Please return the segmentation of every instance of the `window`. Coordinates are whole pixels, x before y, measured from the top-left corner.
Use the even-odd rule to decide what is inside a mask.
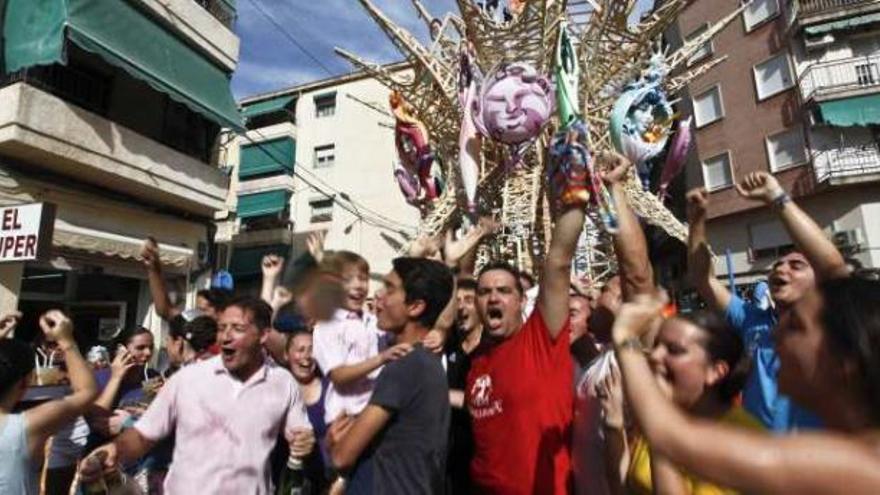
[[[767,137],[766,144],[771,171],[779,171],[797,165],[801,164],[807,161],[804,138],[801,128],[795,126],[795,128]]]
[[[763,100],[791,88],[794,84],[790,65],[788,57],[786,53],[782,53],[754,67],[754,74],[758,98],[759,100]]]
[[[316,114],[316,118],[329,117],[335,115],[336,103],[336,92],[324,95],[319,95],[314,97],[314,101]]]
[[[335,162],[335,145],[332,144],[323,146],[315,147],[314,152],[314,168],[328,168],[333,166]]]
[[[755,261],[769,258],[771,259],[776,258],[788,252],[794,247],[791,239],[783,225],[780,221],[776,220],[765,222],[760,222],[748,225],[749,241],[749,257],[751,261]]]
[[[726,152],[706,160],[702,163],[705,186],[710,192],[732,186],[733,182],[732,177],[730,153]]]
[[[750,32],[760,25],[776,16],[779,11],[778,0],[752,0],[743,12],[743,16],[746,32]]]
[[[698,128],[719,120],[724,117],[724,112],[721,93],[720,86],[715,86],[694,98],[694,113],[696,124]]]
[[[311,213],[311,217],[310,222],[313,223],[328,222],[332,221],[333,205],[333,198],[324,198],[310,201]]]
[[[714,51],[714,48],[711,40],[704,42],[700,47],[687,61],[687,65],[691,66],[704,59],[712,55]],[[709,29],[709,25],[707,22],[684,38],[686,42],[689,42],[704,34]]]
[[[878,68],[876,63],[867,63],[863,64],[855,65],[855,69],[857,77],[858,86],[870,86],[878,83]]]

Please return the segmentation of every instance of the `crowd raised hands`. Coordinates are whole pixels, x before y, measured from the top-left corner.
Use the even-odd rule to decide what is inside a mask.
[[[0,459],[0,486],[19,486],[30,495],[34,481],[18,472],[30,468],[49,436],[83,415],[95,436],[78,478],[85,487],[106,473],[150,471],[165,477],[167,493],[233,491],[266,493],[274,485],[307,487],[315,493],[431,493],[592,494],[621,493],[880,493],[880,283],[853,276],[832,241],[770,173],[750,173],[734,185],[737,192],[775,215],[796,246],[768,269],[771,305],[760,308],[719,282],[706,228],[712,196],[702,187],[687,192],[688,276],[704,307],[675,313],[668,294],[657,286],[643,227],[629,203],[626,181],[635,180],[631,163],[618,154],[598,152],[594,162],[614,204],[616,227],[610,231],[618,271],[603,282],[572,277],[571,264],[586,216],[580,207],[557,212],[552,236],[536,274],[524,274],[503,262],[476,267],[477,248],[504,227],[488,215],[471,225],[417,238],[380,280],[360,254],[329,249],[323,232],[309,235],[304,253],[273,253],[262,258],[258,299],[210,289],[200,292],[196,309],[174,304],[165,285],[159,243],[147,238],[140,254],[157,314],[173,329],[165,347],[173,355],[171,371],[158,376],[152,332],[142,329],[124,333],[107,369],[92,370],[79,352],[70,317],[57,310],[46,312],[36,321],[45,339],[62,352],[71,394],[18,413],[16,405],[26,395],[34,365],[32,348],[16,339],[23,315],[17,311],[0,316],[0,428],[15,428],[26,448],[11,461]],[[525,291],[524,276],[538,275],[534,290]],[[146,461],[170,457],[171,466]]]

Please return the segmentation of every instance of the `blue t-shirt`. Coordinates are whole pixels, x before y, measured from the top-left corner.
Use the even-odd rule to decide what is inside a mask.
[[[821,428],[821,422],[815,415],[796,405],[786,396],[779,394],[777,383],[779,360],[774,347],[772,332],[779,320],[772,308],[764,309],[733,295],[726,311],[726,319],[733,329],[737,331],[752,359],[752,369],[748,377],[743,394],[744,408],[756,417],[772,432],[783,433],[796,428]]]

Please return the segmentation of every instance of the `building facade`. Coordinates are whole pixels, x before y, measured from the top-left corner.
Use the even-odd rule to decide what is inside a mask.
[[[51,248],[46,256],[32,261],[0,263],[0,298],[4,311],[18,306],[27,317],[20,331],[29,335],[37,332],[35,319],[45,308],[60,307],[71,313],[84,345],[112,336],[119,329],[144,324],[158,333],[161,325],[153,313],[144,267],[137,257],[145,238],[152,235],[159,243],[166,274],[179,302],[192,302],[197,289],[205,288],[211,273],[215,212],[225,209],[229,178],[217,165],[218,144],[223,128],[241,128],[241,120],[228,81],[238,62],[239,40],[232,30],[235,14],[232,1],[217,0],[0,0],[2,71],[0,82],[0,207],[43,202],[57,206]]]
[[[373,289],[378,287],[377,281],[391,269],[391,261],[415,231],[419,220],[418,210],[406,204],[392,174],[397,161],[393,130],[394,121],[388,109],[389,90],[378,81],[362,73],[353,73],[248,98],[240,102],[249,132],[230,142],[226,159],[233,174],[228,205],[234,213],[220,228],[230,242],[229,270],[239,286],[257,290],[260,274],[259,260],[266,254],[273,253],[292,259],[305,252],[305,238],[313,231],[325,231],[327,250],[349,250],[361,254],[369,261]],[[405,66],[391,65],[390,70],[406,70]]]
[[[705,57],[727,57],[725,61],[691,83],[682,102],[683,112],[694,116],[696,143],[687,171],[688,186],[704,185],[710,192],[709,239],[718,254],[729,250],[737,283],[748,283],[761,279],[777,256],[792,247],[791,239],[772,212],[738,196],[732,184],[750,172],[771,172],[847,255],[869,269],[880,269],[880,223],[870,220],[880,209],[880,126],[880,79],[877,72],[880,59],[880,2],[873,0],[755,0],[745,7],[741,20],[731,24],[689,61],[693,65]],[[701,0],[688,5],[666,37],[675,45],[700,34],[710,22],[717,21],[740,5],[733,0]],[[717,274],[726,276],[728,269],[724,259],[718,259]]]

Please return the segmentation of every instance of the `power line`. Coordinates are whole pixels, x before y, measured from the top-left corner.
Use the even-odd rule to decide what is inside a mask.
[[[271,16],[262,8],[256,0],[248,0],[255,9],[268,21],[291,43],[315,63],[331,76],[337,75],[322,62],[300,43],[296,39],[293,35],[286,30]]]
[[[328,187],[333,193],[329,193],[306,178],[297,171],[302,165],[294,159],[294,167],[293,174],[314,190],[321,194],[328,199],[339,205],[342,209],[361,219],[366,223],[385,230],[399,234],[404,233],[402,229],[410,229],[415,230],[414,227],[395,221],[390,222],[385,220],[364,214],[362,210],[372,211],[364,206],[357,203],[346,193],[336,190],[332,187]],[[272,153],[273,152],[265,147],[264,142],[256,141],[246,134],[242,135],[253,145],[274,162],[279,165],[286,168],[285,163]],[[257,130],[251,132],[256,132],[264,141],[267,138]],[[339,200],[338,196],[346,200],[349,205]]]

